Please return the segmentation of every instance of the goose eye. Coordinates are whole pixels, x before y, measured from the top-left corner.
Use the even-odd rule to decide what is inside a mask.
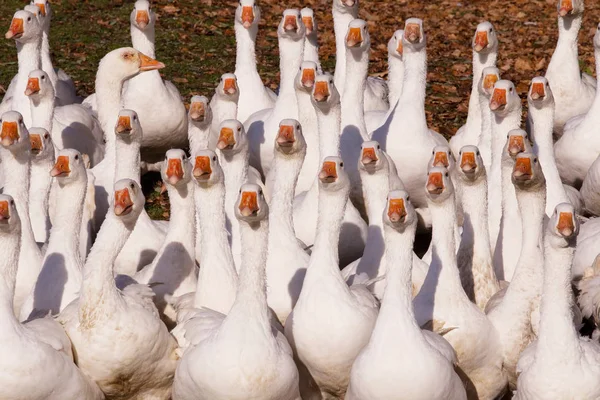
[[[299,130],[300,130],[300,125],[296,125],[296,129]]]
[[[513,92],[513,88],[511,87],[509,90],[509,92]]]
[[[410,200],[410,196],[407,196],[406,200],[409,201]]]
[[[480,151],[477,151],[476,154],[478,156],[480,156]]]
[[[448,177],[449,175],[448,171],[447,173],[446,171],[445,176]]]
[[[49,134],[47,132],[45,135],[44,133],[44,138],[47,139],[49,138]]]
[[[534,163],[537,163],[538,161],[538,159],[536,158],[534,158]]]
[[[19,119],[19,123],[22,124],[23,124],[23,119],[21,119],[23,118]]]
[[[340,167],[344,167],[344,163],[342,161],[340,164]]]
[[[14,206],[15,202],[14,204],[14,200],[11,200],[11,205]]]
[[[380,145],[377,145],[377,149],[380,150],[381,149]]]
[[[333,84],[333,80],[330,80],[329,83],[332,84]]]
[[[238,127],[237,131],[238,129],[238,132],[241,132],[241,127]]]
[[[239,193],[241,194],[242,191],[240,187]]]
[[[216,161],[217,157],[215,156],[213,156],[212,160],[215,161]]]
[[[27,21],[30,22],[31,22],[31,17],[28,17]]]
[[[493,28],[490,28],[489,31],[491,34],[493,32]]]
[[[45,80],[45,76],[42,76],[41,79],[44,80]]]
[[[259,193],[262,197],[263,193],[262,189],[259,189]]]
[[[79,155],[75,155],[74,158],[75,160],[79,160]]]
[[[137,117],[135,116],[133,116],[133,120],[136,121],[137,119]]]
[[[133,191],[135,189],[135,185],[132,183],[131,182],[130,187]]]

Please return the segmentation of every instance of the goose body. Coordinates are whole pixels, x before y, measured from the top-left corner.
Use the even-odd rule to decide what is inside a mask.
[[[48,131],[42,128],[31,128],[30,133],[30,138],[32,155],[31,166],[31,176],[29,192],[30,208],[30,215],[31,225],[36,243],[44,243],[48,241],[51,226],[48,209],[49,205],[48,201],[52,182],[52,177],[49,173],[53,168],[55,161],[55,149],[50,135]]]

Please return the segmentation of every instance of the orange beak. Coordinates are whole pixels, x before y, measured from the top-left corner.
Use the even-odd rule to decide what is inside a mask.
[[[378,158],[375,152],[375,149],[371,147],[364,147],[362,151],[361,163],[366,166],[367,166],[378,161]]]
[[[439,167],[442,166],[446,168],[450,165],[449,164],[447,153],[443,152],[436,152],[434,157],[433,166]]]
[[[25,92],[24,92],[26,96],[31,96],[31,95],[39,93],[40,89],[39,80],[38,78],[29,78],[28,81]]]
[[[428,179],[427,183],[426,188],[429,193],[438,195],[442,193],[444,189],[443,177],[441,172],[432,172],[428,175]]]
[[[337,173],[336,167],[336,163],[331,161],[326,161],[324,162],[323,163],[322,168],[319,174],[319,179],[324,183],[330,183],[335,182],[338,176]]]
[[[517,156],[516,155],[525,151],[524,141],[522,136],[512,136],[512,134],[509,138],[508,149],[509,153],[513,158]]]
[[[220,132],[219,139],[219,140],[217,144],[217,148],[220,150],[231,149],[236,143],[233,130],[229,128],[223,127]]]
[[[182,163],[180,159],[169,159],[166,171],[166,175],[168,180],[170,184],[174,185],[178,183],[182,179],[184,175]]]
[[[349,28],[348,35],[347,33],[346,41],[347,47],[357,47],[361,45],[363,41],[362,34],[362,32],[360,28]]]
[[[9,201],[0,201],[0,223],[7,223],[7,220],[10,219],[9,205]]]
[[[45,4],[42,3],[38,4],[36,2],[36,4],[40,10],[40,13],[43,15],[41,16],[46,16],[46,11]]]
[[[43,143],[40,135],[38,134],[30,134],[29,139],[30,137],[31,148],[31,152],[34,154],[38,154],[42,151],[43,147]]]
[[[534,100],[543,99],[545,96],[545,88],[543,83],[539,83],[537,82],[532,84],[531,89],[531,98]]]
[[[573,217],[572,213],[568,212],[559,212],[559,218],[558,223],[556,227],[559,232],[560,232],[562,236],[566,237],[570,237],[575,231],[575,227],[573,221]]]
[[[144,10],[139,10],[141,11],[137,11],[135,20],[138,26],[142,29],[143,29],[149,24],[150,20],[148,12]]]
[[[204,121],[206,115],[205,104],[202,102],[193,102],[190,106],[190,115],[191,119],[195,121],[202,122]]]
[[[330,96],[329,88],[327,82],[326,82],[318,81],[320,82],[316,82],[314,89],[313,96],[315,101],[318,102],[324,102],[328,100]]]
[[[524,181],[529,179],[532,177],[533,173],[531,164],[531,160],[528,158],[517,158],[514,167],[513,172],[513,176],[516,180],[520,181]]]
[[[246,29],[250,28],[254,21],[254,11],[252,6],[244,6],[242,7],[241,20],[243,25]]]
[[[278,135],[276,140],[279,147],[286,149],[291,148],[295,142],[294,130],[294,126],[285,125],[281,125],[279,128]]]
[[[9,28],[9,29],[5,35],[5,38],[8,39],[14,38],[15,39],[22,37],[24,32],[23,19],[19,18],[13,18],[13,19]]]
[[[463,152],[461,158],[461,160],[460,167],[463,172],[468,173],[473,172],[476,168],[477,166],[475,158],[475,154],[472,152]]]
[[[506,94],[506,90],[504,89],[500,89],[496,88],[493,93],[490,104],[490,108],[493,112],[494,111],[498,110],[504,107],[507,103]]]
[[[2,145],[6,147],[11,145],[19,139],[18,129],[17,122],[2,122],[2,129],[0,133],[0,141]]]
[[[259,211],[257,196],[256,192],[242,192],[239,207],[240,214],[245,217],[255,214]]]
[[[126,133],[130,133],[132,130],[131,124],[131,120],[129,116],[119,116],[118,120],[117,125],[115,128],[115,132],[118,134]]]
[[[129,214],[132,210],[134,204],[130,197],[129,190],[126,188],[121,190],[115,191],[114,196],[114,211],[115,215],[120,216]]]
[[[418,42],[421,38],[421,30],[419,25],[417,24],[412,23],[406,25],[405,28],[404,36],[410,43],[414,43]]]
[[[559,10],[558,12],[561,17],[564,17],[569,14],[573,11],[573,7],[572,0],[561,0],[560,3]]]
[[[476,52],[480,52],[487,47],[489,43],[488,38],[487,32],[483,31],[484,32],[477,32],[474,42],[474,49]]]
[[[165,67],[163,63],[156,60],[150,57],[149,57],[142,53],[139,53],[140,59],[140,70],[143,71],[148,71],[161,69]]]
[[[212,173],[211,165],[210,162],[210,158],[207,156],[197,156],[195,159],[193,174],[196,179],[204,181],[209,180]]]
[[[285,17],[284,22],[284,29],[286,32],[291,31],[296,31],[298,27],[297,21],[296,17],[292,15],[289,15]]]
[[[490,75],[486,75],[483,80],[483,88],[486,90],[491,90],[494,86],[495,84],[498,80],[498,76],[494,74],[488,74]]]
[[[56,163],[54,167],[50,172],[51,177],[62,177],[67,175],[70,173],[69,160],[68,156],[58,156]]]
[[[237,87],[236,80],[232,78],[229,78],[224,80],[224,92],[228,94],[233,95],[237,92]]]
[[[396,50],[398,54],[403,55],[403,43],[401,39],[399,42],[398,40],[398,44]]]
[[[401,197],[400,199],[390,199],[388,203],[388,211],[387,215],[391,222],[395,223],[402,222],[407,215],[407,213],[404,205],[404,201]]]
[[[307,35],[311,34],[314,28],[313,22],[313,18],[309,17],[302,17],[303,24],[305,25],[306,29],[306,33]]]
[[[301,81],[302,85],[306,88],[311,88],[314,86],[315,82],[315,70],[311,68],[307,68],[303,70],[302,75]]]

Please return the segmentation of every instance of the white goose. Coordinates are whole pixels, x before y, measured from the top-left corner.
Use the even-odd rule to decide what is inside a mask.
[[[500,71],[495,67],[487,67],[483,69],[478,86],[478,91],[482,121],[481,133],[478,144],[484,164],[489,177],[490,176],[492,161],[492,113],[489,106],[495,83],[500,79]],[[488,184],[488,192],[489,194],[491,189]]]
[[[211,127],[213,119],[213,114],[207,97],[203,96],[193,96],[190,102],[190,106],[188,114],[188,139],[190,146],[190,151],[192,155],[199,151],[208,148],[209,138],[211,131]]]
[[[585,211],[595,216],[600,216],[600,193],[597,188],[600,187],[600,156],[591,166],[587,173],[580,190],[582,200],[584,203]]]
[[[358,356],[353,365],[346,400],[373,399],[389,400],[396,399],[467,399],[462,381],[454,370],[454,365],[457,361],[454,349],[441,337],[429,331],[422,331],[416,322],[412,304],[412,283],[413,247],[417,223],[417,215],[406,192],[398,190],[389,192],[383,216],[386,246],[385,257],[389,266],[385,294],[377,321],[369,342]]]
[[[173,391],[173,400],[213,400],[237,398],[242,399],[252,398],[286,400],[300,400],[298,385],[298,373],[290,347],[283,335],[271,327],[266,293],[265,274],[269,225],[268,218],[268,207],[260,187],[253,184],[245,184],[240,187],[235,209],[240,228],[244,250],[236,299],[227,316],[204,309],[204,315],[197,316],[195,329],[188,330],[186,334],[194,346],[186,351],[177,368]]]
[[[238,89],[237,79],[235,74],[227,73],[222,75],[209,105],[212,113],[212,119],[208,147],[206,147],[214,151],[219,135],[219,127],[222,121],[233,119],[237,119],[238,109],[238,104],[240,93]]]
[[[141,399],[169,399],[176,366],[176,342],[161,321],[157,310],[152,301],[154,294],[146,285],[130,285],[121,291],[115,285],[113,263],[134,228],[137,218],[144,206],[144,197],[140,186],[133,180],[125,179],[114,183],[114,201],[85,264],[83,281],[79,298],[68,306],[58,317],[73,345],[79,367],[98,384],[107,397],[123,397]]]
[[[307,7],[302,9],[301,10],[301,17],[306,29],[305,43],[304,50],[303,60],[316,63],[316,67],[320,72],[321,66],[319,58],[318,29],[317,23],[313,9]]]
[[[12,197],[6,194],[0,194],[0,248],[3,254],[0,264],[0,280],[2,305],[0,312],[3,322],[0,334],[7,347],[0,363],[3,373],[0,379],[0,395],[4,398],[18,399],[24,398],[24,392],[29,400],[96,400],[104,399],[104,395],[96,385],[74,365],[70,340],[57,322],[50,318],[39,319],[23,325],[17,319],[13,311],[13,301],[20,243],[20,221],[15,202]]]
[[[55,149],[50,135],[47,130],[40,128],[31,128],[29,132],[32,156],[31,163],[31,174],[29,190],[29,197],[30,205],[29,209],[31,224],[36,243],[46,243],[49,237],[50,227],[51,227],[48,210],[48,202],[50,190],[52,182],[52,177],[48,172],[52,170],[55,162]]]
[[[339,398],[343,397],[346,391],[352,365],[357,355],[368,342],[377,317],[378,302],[364,285],[348,286],[339,272],[338,243],[341,225],[350,190],[350,180],[343,168],[343,163],[340,157],[325,157],[319,175],[319,213],[316,239],[300,296],[285,325],[285,334],[293,348],[300,367],[301,379],[300,389],[303,397],[318,395]]]

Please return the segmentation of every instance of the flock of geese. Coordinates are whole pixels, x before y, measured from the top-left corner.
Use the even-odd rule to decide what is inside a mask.
[[[265,87],[257,71],[255,48],[261,12],[254,0],[240,0],[234,19],[237,47],[235,72],[223,74],[212,97],[194,96],[187,111],[175,86],[161,77],[155,54],[156,16],[147,0],[136,1],[130,17],[132,46],[108,52],[98,66],[94,95],[79,99],[70,76],[52,66],[49,44],[52,7],[47,0],[36,0],[15,13],[5,37],[15,41],[19,68],[0,106],[0,320],[0,398],[13,400],[152,399],[177,400],[418,399],[600,399],[600,230],[600,113],[600,92],[594,79],[580,72],[577,44],[584,8],[583,0],[558,0],[559,40],[545,76],[533,77],[527,96],[528,115],[522,122],[522,102],[513,83],[501,79],[496,63],[499,48],[496,30],[488,21],[477,25],[472,43],[473,81],[466,124],[449,141],[428,127],[424,111],[427,70],[427,35],[424,21],[412,17],[389,40],[389,76],[386,81],[368,76],[370,41],[367,22],[357,19],[359,0],[332,0],[336,47],[335,75],[320,70],[317,17],[310,8],[285,10],[278,28],[281,79],[278,94]],[[171,221],[154,221],[147,215],[139,177],[147,171],[159,171],[170,199]],[[594,38],[596,71],[600,71],[600,27]],[[433,230],[428,251],[420,258],[413,249],[427,246],[422,234]]]

